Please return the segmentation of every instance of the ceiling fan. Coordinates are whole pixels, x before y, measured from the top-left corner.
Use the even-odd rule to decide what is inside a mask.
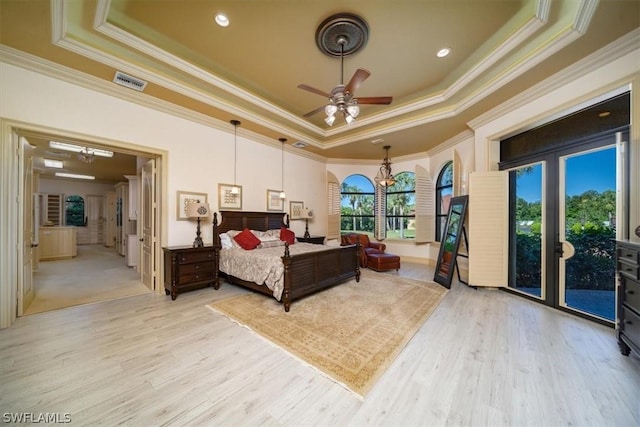
[[[339,14],[330,17],[321,24],[316,33],[316,41],[320,50],[331,56],[337,56],[338,47],[341,61],[341,77],[340,84],[335,87],[329,93],[302,83],[297,87],[328,98],[328,104],[324,105],[305,114],[304,117],[309,117],[323,110],[326,115],[325,122],[331,127],[334,122],[336,113],[341,112],[349,126],[359,114],[359,105],[365,104],[388,105],[392,102],[392,97],[388,96],[370,97],[364,97],[356,98],[354,94],[357,89],[372,73],[362,68],[357,69],[348,83],[344,85],[344,55],[353,53],[363,47],[368,36],[368,26],[360,17],[349,14]]]

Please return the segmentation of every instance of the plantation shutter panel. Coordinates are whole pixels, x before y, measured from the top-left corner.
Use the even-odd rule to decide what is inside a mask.
[[[434,183],[428,171],[420,166],[416,165],[415,174],[415,194],[416,198],[415,213],[415,242],[420,243],[431,242],[435,240],[435,192]]]
[[[376,184],[375,189],[375,205],[374,209],[375,223],[375,238],[378,240],[384,240],[386,236],[386,187]]]
[[[327,240],[334,239],[338,239],[340,235],[340,186],[337,178],[331,172],[327,172],[327,212],[328,216],[327,229]]]
[[[452,161],[453,175],[452,177],[453,181],[453,197],[462,195],[462,171],[463,167],[462,162],[458,153],[454,148],[453,153],[453,163]]]
[[[468,251],[469,259],[469,283],[474,286],[506,287],[508,279],[508,193],[508,172],[475,172],[470,175],[469,196],[468,229],[469,245]]]

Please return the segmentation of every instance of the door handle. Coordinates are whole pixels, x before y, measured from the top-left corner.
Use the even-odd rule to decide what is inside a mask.
[[[561,258],[567,260],[575,255],[575,248],[570,242],[566,241],[559,241],[561,242],[556,242],[555,247],[555,253]]]
[[[554,252],[560,257],[562,257],[564,253],[563,246],[561,242],[556,242]]]

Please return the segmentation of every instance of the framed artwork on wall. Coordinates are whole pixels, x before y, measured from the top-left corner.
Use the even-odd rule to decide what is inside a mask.
[[[176,220],[189,220],[186,213],[187,204],[196,202],[201,203],[208,203],[207,197],[208,198],[207,194],[203,193],[190,192],[186,191],[177,191],[177,211]]]
[[[284,211],[284,199],[280,199],[279,194],[280,196],[280,190],[275,190],[267,189],[267,211]]]
[[[237,185],[218,183],[218,206],[220,210],[242,210],[242,186]],[[232,192],[234,187],[238,189],[237,195]]]
[[[302,219],[303,215],[304,205],[304,203],[300,201],[290,201],[290,210],[289,214],[291,220],[295,220]]]

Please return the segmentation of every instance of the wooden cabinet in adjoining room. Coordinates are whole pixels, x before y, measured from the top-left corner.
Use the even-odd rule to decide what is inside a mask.
[[[38,258],[41,261],[66,259],[77,256],[77,227],[57,227],[40,227],[39,232]]]

